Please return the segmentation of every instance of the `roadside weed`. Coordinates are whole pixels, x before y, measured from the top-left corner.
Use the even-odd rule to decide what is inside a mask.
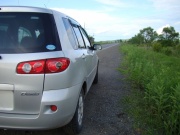
[[[138,47],[130,45],[121,45],[121,49],[125,54],[124,62],[121,67],[121,71],[123,70],[134,83],[139,90],[136,90],[137,93],[143,93],[143,97],[136,94],[136,98],[139,102],[136,101],[134,108],[140,109],[137,116],[137,110],[133,112],[138,118],[136,119],[139,120],[143,117],[148,117],[143,119],[148,129],[145,133],[154,133],[165,135],[180,135],[180,58],[169,56],[146,49],[142,47]],[[132,95],[130,98],[136,99]]]

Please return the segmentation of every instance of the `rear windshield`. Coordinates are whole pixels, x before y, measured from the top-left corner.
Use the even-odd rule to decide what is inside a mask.
[[[41,13],[5,13],[1,12],[0,15],[0,54],[5,53],[28,53],[43,52],[56,51],[61,50],[59,39],[57,35],[56,25],[55,25],[53,16],[51,14]]]

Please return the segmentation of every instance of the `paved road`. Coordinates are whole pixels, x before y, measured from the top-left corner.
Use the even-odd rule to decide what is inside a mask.
[[[81,134],[79,135],[133,135],[135,134],[133,130],[132,129],[132,122],[124,112],[123,109],[123,105],[121,101],[121,100],[124,96],[128,94],[130,88],[128,83],[124,80],[124,78],[117,70],[121,61],[122,57],[122,56],[119,52],[119,45],[115,44],[111,44],[110,46],[109,44],[104,46],[103,45],[104,49],[103,50],[98,52],[99,58],[100,58],[99,71],[99,83],[95,85],[93,85],[85,100],[85,112],[84,127]],[[0,135],[65,135],[62,130],[63,129],[54,129],[56,130],[40,131],[29,132],[21,131],[5,131],[1,130]]]
[[[113,47],[118,45],[118,43],[112,43],[110,44],[106,44],[102,45],[103,50]]]

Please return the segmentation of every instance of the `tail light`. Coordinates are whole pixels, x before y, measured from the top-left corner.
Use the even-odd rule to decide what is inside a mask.
[[[67,69],[70,63],[70,60],[67,58],[51,58],[53,59],[38,60],[23,62],[19,63],[17,66],[17,73],[20,74],[39,74],[52,73],[56,73],[61,72]]]
[[[69,67],[70,60],[66,58],[57,58],[53,59],[48,59],[46,62],[45,74],[46,73],[54,73],[61,72],[67,69],[68,65]]]

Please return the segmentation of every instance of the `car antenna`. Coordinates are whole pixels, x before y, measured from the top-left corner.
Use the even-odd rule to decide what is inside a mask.
[[[49,2],[49,0],[47,0],[47,3],[43,5],[47,8],[47,6],[46,6]]]
[[[46,4],[43,5],[47,8]]]

